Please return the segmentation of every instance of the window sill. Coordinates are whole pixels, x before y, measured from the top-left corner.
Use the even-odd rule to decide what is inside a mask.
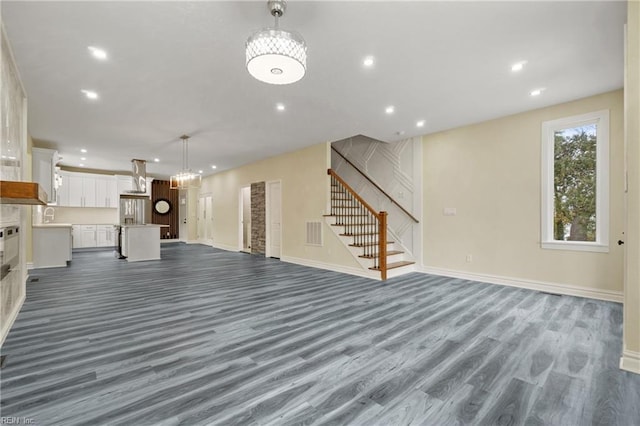
[[[594,252],[609,253],[609,246],[604,244],[587,242],[578,242],[574,241],[570,242],[558,241],[553,241],[549,242],[541,242],[541,249],[565,250],[572,251],[581,251]]]

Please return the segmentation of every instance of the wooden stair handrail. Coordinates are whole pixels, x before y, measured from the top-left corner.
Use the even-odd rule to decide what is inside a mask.
[[[416,223],[419,223],[418,219],[416,218],[396,201],[388,194],[378,185],[362,171],[354,164],[341,153],[332,145],[331,149],[335,152],[341,157],[359,173],[373,185],[394,204],[398,207],[408,216]]]
[[[361,197],[338,175],[332,169],[328,169],[327,173],[346,189],[353,198],[371,213],[371,215],[378,221],[378,246],[377,255],[378,265],[381,275],[381,280],[387,280],[387,212],[383,211],[379,212],[375,210]]]
[[[352,188],[338,175],[331,169],[327,170],[328,175],[332,176],[346,188],[356,200],[364,206],[367,210],[378,218],[378,220],[380,219],[379,214],[376,210],[371,207],[366,201],[359,196],[356,191]]]

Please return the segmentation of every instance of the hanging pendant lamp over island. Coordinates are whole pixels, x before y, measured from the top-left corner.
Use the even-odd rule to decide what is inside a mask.
[[[190,137],[186,135],[179,136],[183,145],[182,170],[170,178],[170,189],[180,189],[199,188],[201,185],[201,175],[198,173],[193,173],[188,166],[188,141]]]
[[[268,7],[271,14],[275,19],[275,28],[268,28],[257,32],[248,38],[246,45],[246,64],[248,72],[256,79],[266,83],[280,85],[293,83],[302,79],[306,71],[307,46],[303,38],[297,33],[279,29],[279,18],[283,16],[286,8],[285,0],[268,0]]]

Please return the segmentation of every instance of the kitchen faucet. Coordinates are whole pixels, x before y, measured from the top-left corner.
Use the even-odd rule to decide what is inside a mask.
[[[55,209],[50,206],[45,208],[43,213],[44,223],[49,223],[54,221],[54,219]]]

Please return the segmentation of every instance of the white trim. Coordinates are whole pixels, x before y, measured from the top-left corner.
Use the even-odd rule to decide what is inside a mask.
[[[541,175],[542,179],[541,196],[541,248],[546,249],[557,249],[599,252],[609,252],[609,246],[609,129],[609,110],[601,110],[584,114],[543,122],[541,134],[542,158]],[[554,131],[580,126],[586,124],[597,124],[596,167],[596,242],[554,241],[553,225],[554,207]]]
[[[544,249],[563,250],[584,251],[609,253],[609,246],[591,242],[571,241],[551,241],[549,242],[542,242],[540,246]]]
[[[424,193],[423,188],[424,176],[423,169],[424,165],[422,136],[413,137],[413,153],[414,157],[413,172],[414,173],[413,180],[414,189],[413,204],[413,210],[412,212],[419,221],[419,223],[411,223],[413,230],[413,238],[412,257],[415,261],[418,267],[422,267],[423,263],[423,240],[424,236],[423,227],[424,220],[423,209],[423,199]]]
[[[26,298],[26,290],[25,292],[16,304],[13,311],[10,316],[7,317],[6,321],[2,324],[4,327],[0,332],[0,347],[2,346],[18,315],[23,305]]]
[[[238,237],[238,247],[235,251],[244,251],[243,239],[244,235],[243,225],[243,221],[244,199],[243,192],[245,188],[249,188],[249,193],[251,190],[251,184],[247,184],[239,187],[239,204]],[[249,238],[251,233],[249,227]],[[248,244],[250,247],[251,243],[249,240]],[[248,206],[251,208],[251,205]]]
[[[308,259],[286,256],[282,256],[280,260],[286,262],[309,267],[322,269],[368,278],[380,281],[381,280],[379,276],[370,275],[365,271],[359,268],[349,267],[326,263]]]
[[[239,252],[240,250],[236,247],[232,245],[217,243],[214,242],[210,245],[214,248],[220,249],[233,252]]]
[[[27,270],[29,270],[34,269],[34,265],[33,262],[27,262],[26,265]]]
[[[493,275],[451,270],[442,268],[423,267],[421,272],[436,275],[502,285],[552,293],[557,294],[589,298],[593,299],[623,303],[623,296],[622,292],[607,290],[587,288],[564,284],[525,279]]]
[[[271,185],[278,184],[280,188],[280,253],[278,259],[282,256],[282,179],[278,179],[265,182],[265,257],[272,257],[271,254],[271,201],[270,197],[272,189],[271,190]]]
[[[640,374],[640,352],[637,352],[625,349],[620,359],[620,363],[619,367],[623,370],[638,374]]]

